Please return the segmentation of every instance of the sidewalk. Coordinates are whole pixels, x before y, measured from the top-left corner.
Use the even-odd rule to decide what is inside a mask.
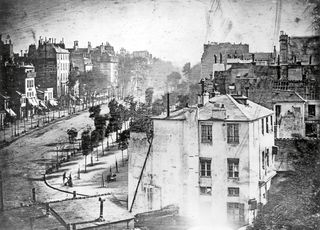
[[[82,104],[84,105],[76,105],[74,112],[72,108],[68,109],[68,108],[60,110],[50,111],[45,114],[41,115],[35,115],[31,118],[18,120],[12,123],[9,123],[5,129],[0,129],[0,148],[11,142],[16,139],[20,136],[30,132],[35,129],[43,127],[51,123],[63,118],[67,118],[73,115],[86,110],[92,105],[88,105]],[[100,105],[107,104],[108,100],[102,101]],[[93,104],[97,106],[97,103]]]
[[[86,173],[85,170],[85,157],[79,151],[66,162],[62,163],[58,170],[55,168],[52,173],[46,175],[46,181],[49,186],[61,191],[61,199],[66,198],[72,198],[74,190],[78,194],[87,195],[112,194],[125,200],[127,199],[127,190],[128,182],[127,173],[128,169],[127,164],[127,150],[122,151],[118,149],[117,142],[107,148],[107,142],[111,143],[111,136],[108,141],[106,137],[103,142],[104,150],[102,153],[102,143],[90,154],[87,157],[87,162]],[[71,175],[73,185],[71,188],[63,183],[68,181],[63,179],[64,172],[67,178]],[[107,184],[107,176],[111,172],[116,175],[116,180]],[[60,159],[62,154],[66,157],[68,153],[60,153]],[[75,144],[76,148],[79,144]],[[116,164],[118,167],[118,173],[117,170]]]

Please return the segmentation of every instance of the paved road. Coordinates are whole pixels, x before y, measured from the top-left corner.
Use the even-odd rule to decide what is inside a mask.
[[[0,150],[0,168],[3,173],[4,181],[3,185],[4,189],[5,204],[5,208],[15,207],[20,205],[30,203],[32,198],[32,188],[35,188],[37,192],[37,199],[43,202],[53,200],[61,199],[61,195],[60,192],[53,190],[44,185],[43,180],[43,174],[48,166],[56,156],[56,153],[54,145],[60,138],[67,140],[67,129],[73,127],[79,130],[89,125],[93,127],[93,120],[89,118],[89,112],[83,112],[80,114],[49,125],[39,130],[36,130],[29,134],[20,138],[12,143],[12,144]],[[102,111],[105,113],[109,110],[105,104]]]

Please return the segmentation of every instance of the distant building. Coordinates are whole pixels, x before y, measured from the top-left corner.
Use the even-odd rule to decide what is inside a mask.
[[[133,51],[132,53],[132,57],[135,58],[142,58],[147,60],[147,64],[151,64],[152,60],[152,54],[151,54],[147,51]]]
[[[103,43],[98,47],[94,48],[91,54],[92,68],[93,71],[98,73],[102,75],[105,79],[108,84],[104,87],[109,88],[113,88],[112,91],[117,86],[118,82],[118,58],[119,57],[115,56],[114,48],[107,42],[105,46]]]
[[[312,36],[296,37],[292,36],[290,37],[282,31],[281,31],[279,40],[280,44],[280,62],[282,65],[291,64],[312,65],[316,65],[320,63],[320,53],[319,49],[320,41],[320,36]]]
[[[76,68],[81,72],[87,72],[92,70],[92,64],[90,58],[90,54],[92,50],[91,44],[89,41],[87,48],[79,48],[79,43],[78,41],[74,41],[74,47],[67,50],[70,52],[70,62],[71,68]],[[91,69],[90,67],[91,64]]]
[[[225,43],[221,43],[211,42],[213,43],[204,44],[204,50],[201,59],[201,78],[210,78],[211,75],[212,77],[212,68],[213,64],[217,64],[217,63],[225,65],[227,64],[227,59],[230,58],[239,58],[243,55],[249,53],[249,45],[247,44],[237,44]]]
[[[142,164],[146,158],[146,150],[142,151],[141,147],[144,143],[142,137],[133,135],[128,152],[129,156],[129,206],[134,198],[133,212],[137,213],[160,209],[166,206],[173,204],[179,207],[180,215],[195,218],[203,223],[208,222],[228,222],[240,226],[251,223],[257,210],[257,204],[263,204],[267,202],[271,178],[276,174],[273,167],[277,148],[274,145],[273,121],[274,117],[272,111],[248,100],[243,96],[222,95],[209,99],[209,94],[205,93],[200,99],[202,106],[185,108],[153,119],[154,135],[151,149],[144,169]],[[143,170],[139,188],[137,186],[141,170]],[[138,194],[134,195],[136,188]]]
[[[35,82],[36,74],[34,65],[29,64],[25,64],[21,65],[6,65],[7,88],[7,92],[11,99],[11,107],[13,111],[17,114],[18,118],[28,117],[36,113],[38,110],[43,109],[44,105],[40,103],[37,97]]]
[[[289,90],[280,90],[278,91],[273,91],[273,102],[276,119],[275,120],[276,137],[281,138],[288,138],[307,137],[320,138],[320,100],[306,100],[296,92]]]
[[[30,47],[29,52],[29,56],[35,66],[37,74],[36,82],[36,86],[40,88],[53,88],[54,97],[59,99],[66,96],[68,93],[68,89],[67,85],[69,74],[70,68],[69,51],[64,48],[65,46],[63,42],[57,43],[56,44],[55,39],[49,38],[49,40],[45,39],[44,41],[40,38],[37,50],[35,51],[33,46]]]

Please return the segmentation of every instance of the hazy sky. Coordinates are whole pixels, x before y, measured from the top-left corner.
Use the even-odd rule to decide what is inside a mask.
[[[80,47],[86,47],[89,40],[94,47],[107,41],[118,50],[123,47],[130,51],[137,50],[148,50],[155,56],[170,61],[180,66],[189,61],[193,64],[200,62],[204,43],[208,41],[223,41],[248,43],[251,51],[271,51],[274,43],[277,42],[278,32],[274,40],[275,29],[284,30],[287,34],[299,36],[304,35],[312,35],[310,12],[314,6],[307,0],[214,0],[210,1],[200,0],[0,0],[0,30],[4,37],[9,34],[14,44],[14,52],[27,49],[29,44],[36,43],[40,36],[57,38],[58,41],[63,37],[67,47],[72,47],[74,40],[79,40]],[[275,21],[277,9],[280,13],[279,24]]]

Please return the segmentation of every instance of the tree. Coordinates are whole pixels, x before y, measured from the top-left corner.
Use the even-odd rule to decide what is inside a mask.
[[[77,129],[73,128],[70,129],[69,130],[68,128],[67,133],[69,137],[69,143],[72,143],[73,144],[78,134],[78,133]]]
[[[152,104],[154,89],[151,87],[150,87],[146,89],[145,94],[145,99],[146,105],[150,107]]]
[[[178,104],[177,109],[180,109],[186,107],[186,105],[190,103],[189,95],[178,95],[178,102],[177,100]]]
[[[264,223],[267,227],[267,229],[282,229],[284,226],[293,229],[319,229],[320,225],[320,219],[319,215],[320,209],[320,204],[319,200],[320,192],[320,182],[319,178],[320,170],[320,144],[318,140],[295,139],[286,144],[289,153],[288,160],[293,163],[294,171],[286,174],[285,176],[278,175],[273,181],[268,197],[268,202],[261,210],[254,224],[255,229],[261,229],[259,224]]]
[[[97,106],[93,106],[89,108],[89,113],[90,113],[89,117],[92,118],[94,118],[100,115],[101,109],[100,105],[95,105]]]
[[[320,0],[316,0],[314,1],[315,5],[315,6],[312,11],[313,21],[313,26],[314,30],[318,33],[320,33]]]
[[[188,82],[190,81],[191,71],[191,65],[189,61],[188,63],[186,63],[183,67],[182,72],[184,77]]]
[[[88,129],[86,130],[84,130],[81,135],[81,144],[82,152],[85,157],[85,171],[86,173],[87,160],[87,156],[90,152],[92,149],[91,141],[90,130]]]
[[[181,77],[180,73],[176,72],[174,72],[170,73],[167,77],[167,85],[169,89],[169,90],[173,88],[174,89],[176,89],[177,85],[178,85],[181,78]]]

